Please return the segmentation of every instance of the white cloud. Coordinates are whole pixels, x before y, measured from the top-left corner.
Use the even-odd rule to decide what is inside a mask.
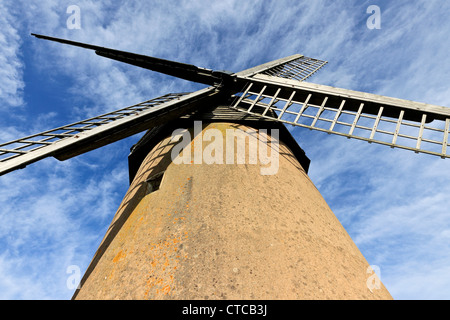
[[[56,160],[48,159],[27,168],[2,177],[0,184],[3,191],[0,197],[1,208],[0,213],[2,221],[0,228],[0,241],[6,250],[2,252],[0,264],[5,278],[0,284],[3,299],[69,299],[74,291],[66,287],[65,282],[67,278],[66,269],[69,265],[78,265],[82,270],[86,268],[108,225],[126,189],[127,173],[126,168],[114,167],[110,174],[96,175],[98,168],[90,169],[83,168],[83,161],[72,161],[55,164]],[[90,229],[96,225],[100,225],[102,230]],[[89,171],[88,175],[82,175],[82,171]],[[99,165],[100,169],[104,169],[105,165]]]
[[[0,5],[0,12],[3,12],[0,16],[0,80],[0,110],[12,107],[22,106],[23,102],[23,96],[24,82],[22,78],[24,66],[20,57],[20,53],[21,39],[17,31],[13,26],[14,22],[14,17],[11,15],[9,6],[4,1]]]

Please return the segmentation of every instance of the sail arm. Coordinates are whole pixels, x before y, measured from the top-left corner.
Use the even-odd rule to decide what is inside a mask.
[[[108,48],[69,40],[31,33],[37,38],[61,43],[79,47],[91,50],[94,50],[97,55],[125,63],[140,67],[186,80],[211,85],[223,84],[227,82],[232,81],[234,76],[231,72],[221,71],[216,71],[209,69],[198,67],[194,65],[159,58]]]
[[[235,86],[236,90],[240,90],[249,83],[253,83],[253,89],[266,86],[268,95],[282,87],[283,95],[288,96],[291,91],[295,90],[298,96],[301,94],[306,97],[310,92],[314,92],[314,102],[319,103],[325,96],[329,97],[328,104],[336,103],[343,99],[347,99],[343,110],[349,110],[356,111],[361,103],[365,103],[365,112],[375,115],[378,113],[378,107],[382,104],[385,108],[385,115],[392,115],[395,119],[399,114],[401,109],[405,109],[405,119],[413,121],[421,122],[423,112],[427,114],[427,124],[435,119],[444,120],[450,116],[450,108],[420,102],[390,97],[375,94],[340,88],[318,84],[310,83],[270,76],[263,74],[258,74],[251,77],[238,77]]]
[[[165,122],[170,121],[184,115],[202,106],[200,104],[215,99],[219,92],[215,87],[209,87],[193,93],[170,94],[99,116],[60,127],[12,141],[0,144],[0,175],[19,169],[44,158],[52,156],[60,160],[65,160],[138,133]]]
[[[327,61],[307,57],[300,54],[296,54],[290,56],[272,61],[241,71],[236,74],[239,77],[251,77],[259,75],[268,75],[279,78],[296,80],[299,81],[304,81],[313,75],[326,65]]]
[[[277,121],[296,126],[366,141],[414,151],[439,156],[443,158],[449,158],[450,154],[448,146],[450,126],[450,109],[445,107],[344,89],[284,79],[261,74],[250,77],[239,77],[237,83],[241,87],[230,107],[236,110],[271,120]]]

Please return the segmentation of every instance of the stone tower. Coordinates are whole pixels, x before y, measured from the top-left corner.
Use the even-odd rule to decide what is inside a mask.
[[[129,158],[131,184],[102,242],[72,299],[392,299],[385,287],[379,281],[375,287],[369,285],[369,265],[307,175],[309,160],[283,124],[263,120],[214,106],[207,112],[186,116],[174,123],[150,130],[133,148]],[[256,155],[251,159],[252,141],[268,141],[267,154],[278,152],[277,166],[273,172],[261,174],[269,165]],[[175,159],[172,151],[177,147],[173,132],[185,127],[192,140],[185,142],[183,151]],[[246,153],[244,163],[237,161],[239,151],[237,139],[227,139],[227,133],[238,132],[251,132],[244,141]],[[214,148],[215,163],[194,159],[194,155],[210,153],[220,131],[224,148]],[[232,161],[225,159],[227,147],[234,152]],[[188,150],[193,160],[187,162],[180,159]],[[231,148],[225,145],[233,140],[237,143]],[[215,140],[210,138],[209,132],[215,132]],[[271,139],[264,135],[265,131],[272,135]]]

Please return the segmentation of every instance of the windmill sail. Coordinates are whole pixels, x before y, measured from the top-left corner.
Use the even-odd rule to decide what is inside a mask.
[[[64,160],[119,140],[163,123],[201,110],[201,105],[225,105],[231,96],[235,99],[230,108],[256,117],[362,140],[439,156],[443,158],[450,157],[448,149],[448,138],[450,127],[450,110],[444,107],[304,82],[328,62],[297,54],[235,73],[200,68],[193,65],[62,39],[35,34],[31,34],[38,38],[54,41],[95,51],[98,55],[184,79],[213,86],[188,94],[170,94],[96,117],[5,143],[0,144],[0,175],[4,174],[50,156]]]
[[[22,168],[29,164],[50,156],[54,157],[60,160],[64,160],[119,140],[148,129],[154,126],[182,116],[198,107],[199,103],[205,103],[216,97],[217,91],[213,86],[191,93],[169,94],[134,105],[95,117],[8,142],[0,144],[0,175]]]
[[[235,96],[234,101],[230,107],[239,111],[292,125],[367,141],[439,156],[443,158],[450,157],[448,150],[448,138],[450,119],[450,109],[444,107],[361,92],[286,79],[261,73],[241,76],[235,81],[243,87]]]
[[[117,50],[69,40],[31,33],[32,35],[38,38],[70,45],[80,47],[91,50],[94,50],[97,55],[140,67],[179,78],[208,85],[223,84],[227,82],[232,81],[231,72],[221,71],[215,71],[210,69],[202,68],[189,64],[168,60],[158,58],[129,52]]]
[[[263,74],[286,79],[292,79],[300,81],[303,81],[310,77],[327,64],[327,61],[307,57],[300,54],[296,54],[291,56],[266,63],[237,73],[236,75],[240,77],[251,77],[259,74]]]

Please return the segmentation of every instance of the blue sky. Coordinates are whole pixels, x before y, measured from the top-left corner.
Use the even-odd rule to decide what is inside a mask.
[[[450,4],[442,1],[234,1],[136,1],[119,4],[115,1],[66,1],[46,0],[37,2],[5,0],[0,3],[0,140],[4,142],[110,111],[168,93],[197,90],[201,86],[98,57],[92,52],[35,39],[30,33],[39,33],[174,60],[212,69],[237,71],[296,53],[329,61],[328,65],[308,81],[345,88],[450,107],[449,18]],[[370,264],[380,267],[382,281],[395,299],[450,299],[450,212],[448,196],[450,192],[450,160],[297,128],[291,131],[311,160],[309,175]],[[64,162],[49,158],[0,178],[0,299],[70,299],[74,291],[66,286],[68,266],[77,265],[84,272],[126,191],[128,182],[127,156],[130,148],[142,135],[137,135]],[[81,29],[68,29],[66,8],[72,4],[80,7]],[[371,4],[381,8],[381,29],[368,29],[366,23],[370,15],[366,11]]]

